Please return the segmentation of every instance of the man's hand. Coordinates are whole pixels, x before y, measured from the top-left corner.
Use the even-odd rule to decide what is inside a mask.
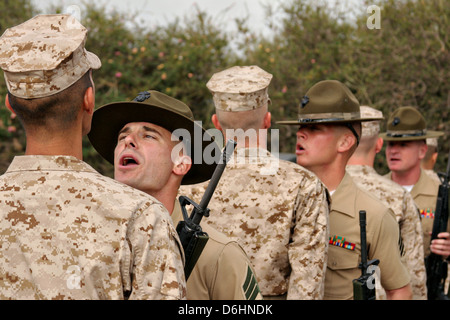
[[[450,254],[450,233],[446,232],[443,232],[438,234],[438,239],[432,240],[430,247],[430,250],[434,253],[443,256],[445,260]]]

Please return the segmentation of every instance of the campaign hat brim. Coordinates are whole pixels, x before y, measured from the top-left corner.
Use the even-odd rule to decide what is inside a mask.
[[[277,121],[276,124],[285,125],[301,125],[301,126],[317,124],[339,124],[357,122],[376,121],[380,121],[385,119],[382,117],[373,117],[371,118],[356,118],[352,119],[336,118],[324,118],[312,119],[308,118],[297,120],[293,120]]]
[[[443,132],[427,130],[426,134],[415,135],[399,134],[392,134],[388,132],[381,133],[380,132],[379,137],[386,141],[410,141],[425,140],[429,138],[436,138],[444,135],[444,133]]]

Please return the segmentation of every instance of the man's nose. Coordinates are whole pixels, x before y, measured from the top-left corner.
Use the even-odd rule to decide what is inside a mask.
[[[125,144],[127,147],[136,148],[137,146],[137,144],[132,134],[129,134],[125,139]]]
[[[296,134],[297,138],[301,138],[299,137],[305,138],[305,134],[303,128],[304,127],[299,127]]]

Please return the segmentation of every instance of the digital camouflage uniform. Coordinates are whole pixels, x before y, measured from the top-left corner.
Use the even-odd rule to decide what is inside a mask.
[[[166,209],[153,198],[101,175],[85,163],[72,156],[51,155],[45,156],[27,155],[14,158],[6,173],[0,177],[0,299],[183,299],[187,295],[179,240]],[[84,46],[88,30],[70,15],[39,15],[15,27],[6,30],[0,39],[0,66],[3,70],[8,91],[15,97],[33,99],[51,96],[64,90],[76,82],[90,70],[100,68],[101,62],[97,56],[85,50]]]
[[[266,149],[242,149],[235,150],[236,157],[229,162],[209,204],[210,216],[205,218],[205,222],[239,242],[245,250],[253,265],[262,294],[266,298],[287,295],[287,299],[323,299],[324,277],[326,267],[328,230],[327,226],[329,209],[326,189],[314,174],[293,163],[281,160],[271,155]],[[207,183],[197,185],[180,187],[180,195],[186,195],[199,202],[206,189]]]
[[[269,153],[267,149],[244,143],[237,135],[238,145],[225,170],[209,204],[211,211],[210,217],[205,218],[205,222],[231,238],[237,240],[244,249],[253,265],[260,289],[265,299],[271,298],[282,299],[323,299],[324,277],[326,268],[329,206],[328,194],[324,186],[314,174],[293,163],[280,160]],[[232,120],[240,120],[244,117],[252,118],[262,110],[267,117],[267,111],[259,108],[268,108],[269,102],[268,87],[273,76],[257,66],[235,66],[214,74],[206,85],[212,94],[218,119],[225,113],[231,113]],[[179,194],[191,197],[196,201],[200,200],[206,189],[207,183],[198,185],[181,187]],[[243,130],[234,123],[227,129]],[[227,133],[226,138],[231,139]]]
[[[5,174],[0,177],[0,228],[1,246],[0,255],[1,299],[122,299],[131,292],[130,299],[180,299],[185,298],[186,290],[178,236],[164,207],[154,199],[141,192],[99,174],[87,164],[73,157],[63,156],[16,156]]]
[[[357,185],[382,201],[387,206],[393,210],[400,228],[400,233],[404,247],[404,253],[402,258],[409,272],[411,279],[411,285],[413,293],[413,299],[420,300],[427,298],[426,279],[426,273],[424,264],[423,241],[422,228],[418,210],[410,194],[403,188],[390,180],[383,177],[376,172],[373,167],[360,165],[348,165],[345,170],[350,174]]]

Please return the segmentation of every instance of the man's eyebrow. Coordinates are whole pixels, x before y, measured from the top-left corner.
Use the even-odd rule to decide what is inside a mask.
[[[130,129],[129,127],[124,127],[126,128],[121,129],[118,134],[119,137],[122,133],[126,133],[131,130]]]
[[[160,136],[162,136],[161,133],[157,130],[153,128],[144,125],[140,128],[143,129],[145,131],[146,131],[158,134]],[[130,127],[126,127],[119,131],[118,136],[119,136],[124,133],[127,133],[131,130]]]
[[[155,129],[144,125],[144,126],[141,127],[146,131],[148,131],[158,134],[160,136],[162,136],[160,132],[159,131]]]

